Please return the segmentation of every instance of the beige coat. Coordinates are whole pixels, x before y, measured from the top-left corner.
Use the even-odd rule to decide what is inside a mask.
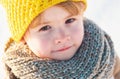
[[[116,60],[116,62],[113,74],[115,79],[120,79],[120,59],[117,55]]]

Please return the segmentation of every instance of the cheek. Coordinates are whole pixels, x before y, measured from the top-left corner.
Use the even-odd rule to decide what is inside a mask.
[[[39,45],[41,46],[39,46],[42,52],[48,52],[48,51],[50,48],[50,41],[47,39],[42,39],[41,41],[40,39],[40,44]]]
[[[31,37],[30,41],[26,42],[28,43],[28,45],[33,52],[35,54],[40,57],[45,57],[43,56],[49,55],[50,50],[51,46],[50,47],[51,43],[50,45],[50,38],[48,41],[48,38],[34,38],[36,37],[32,38]]]
[[[41,39],[37,40],[39,42],[36,42],[38,49],[40,52],[48,52],[50,49],[50,40],[49,40],[46,38],[39,38]]]
[[[84,35],[84,29],[83,25],[76,25],[75,28],[72,29],[71,34],[73,39],[77,45],[80,45],[83,39]]]

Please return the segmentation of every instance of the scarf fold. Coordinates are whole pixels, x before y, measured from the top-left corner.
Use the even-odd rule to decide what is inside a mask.
[[[5,62],[12,70],[12,71],[15,75],[17,77],[21,79],[110,79],[110,77],[112,77],[114,65],[115,63],[115,54],[113,44],[109,36],[102,30],[93,22],[91,20],[85,19],[84,22],[84,31],[85,33],[83,41],[81,45],[75,55],[69,60],[59,61],[61,60],[56,60],[42,59],[34,55],[31,50],[30,50],[26,44],[20,43],[18,44],[13,41],[10,41],[7,46],[6,48],[4,57],[3,57]]]

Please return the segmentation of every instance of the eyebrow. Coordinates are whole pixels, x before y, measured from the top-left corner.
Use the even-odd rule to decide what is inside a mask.
[[[39,24],[50,24],[52,22],[50,21],[45,21],[44,23],[44,21]],[[62,19],[66,19],[70,17],[75,16],[71,14],[72,15],[69,15]]]

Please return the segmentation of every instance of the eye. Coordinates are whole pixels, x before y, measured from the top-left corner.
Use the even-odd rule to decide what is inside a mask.
[[[52,28],[50,27],[52,26],[47,25],[45,26],[43,26],[43,27],[38,30],[40,31],[46,31]]]
[[[69,19],[68,19],[64,22],[67,24],[74,22],[76,19],[75,18],[71,18]]]

